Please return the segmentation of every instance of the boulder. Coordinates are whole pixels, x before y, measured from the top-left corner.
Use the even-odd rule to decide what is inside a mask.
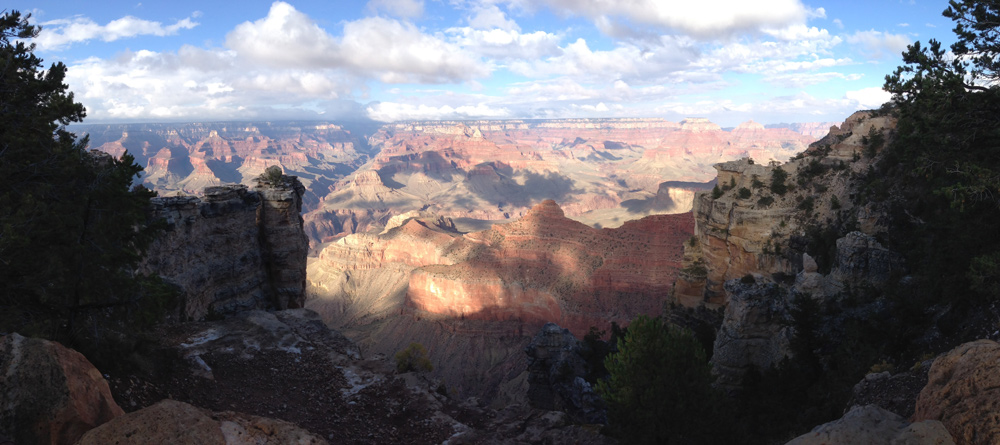
[[[0,439],[8,438],[19,444],[62,444],[73,443],[88,430],[124,414],[111,395],[108,384],[101,374],[82,354],[51,341],[29,338],[13,333],[0,338],[0,389]]]
[[[312,444],[324,444],[328,442],[289,422],[234,412],[215,413],[178,401],[168,399],[151,406],[120,417],[86,433],[77,444],[82,445],[116,444],[121,445],[134,444],[219,445]]]
[[[927,385],[923,389],[917,399],[914,417],[915,422],[928,419],[940,420],[959,444],[1000,444],[1000,365],[1000,344],[991,340],[978,340],[964,344],[937,358],[930,368]]]
[[[818,426],[811,431],[790,441],[785,445],[824,445],[828,444],[877,445],[885,444],[896,445],[911,444],[946,445],[955,443],[941,422],[932,420],[912,423],[893,413],[873,405],[854,407],[840,419]]]

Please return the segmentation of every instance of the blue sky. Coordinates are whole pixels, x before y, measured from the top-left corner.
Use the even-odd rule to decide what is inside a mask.
[[[764,123],[842,120],[855,110],[876,107],[889,97],[880,89],[885,76],[900,64],[900,53],[914,40],[952,42],[951,22],[940,15],[948,2],[911,0],[828,1],[770,0],[441,0],[154,2],[16,0],[8,8],[33,13],[33,23],[43,25],[36,52],[47,62],[63,61],[69,68],[67,83],[88,110],[86,123],[369,118],[382,121],[428,119],[612,117],[660,117],[676,121],[689,117],[706,117],[725,127],[751,119]]]

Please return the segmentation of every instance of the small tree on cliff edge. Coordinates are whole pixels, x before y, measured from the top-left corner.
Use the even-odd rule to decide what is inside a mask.
[[[630,324],[624,338],[619,340],[618,351],[605,359],[605,365],[609,373],[608,379],[597,383],[597,391],[608,405],[609,432],[628,443],[668,444],[726,443],[727,429],[720,424],[727,417],[718,413],[722,406],[722,395],[712,388],[711,369],[702,346],[690,331],[665,323],[659,318],[640,316]]]
[[[0,179],[0,327],[0,331],[18,331],[72,342],[77,334],[74,323],[86,312],[125,306],[135,309],[136,300],[148,283],[131,274],[154,233],[145,221],[151,191],[131,184],[142,169],[127,152],[120,160],[86,152],[87,138],[78,139],[64,127],[85,117],[85,110],[63,83],[67,68],[59,62],[44,71],[41,60],[33,54],[34,46],[23,41],[37,36],[39,29],[28,22],[29,16],[13,11],[0,16]]]

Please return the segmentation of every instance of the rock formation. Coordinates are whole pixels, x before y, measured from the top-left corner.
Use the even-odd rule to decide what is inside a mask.
[[[840,419],[818,426],[811,431],[790,441],[786,445],[862,444],[909,444],[948,445],[955,444],[948,432],[940,422],[931,420],[912,423],[897,415],[878,407],[870,406],[854,407]]]
[[[553,323],[547,323],[525,349],[528,359],[528,398],[532,406],[542,409],[564,411],[579,422],[594,424],[607,424],[607,413],[604,404],[591,385],[584,378],[588,372],[588,365],[582,356],[580,343],[573,334]]]
[[[740,385],[743,374],[750,368],[765,369],[775,366],[790,353],[790,340],[793,334],[791,328],[787,325],[789,304],[786,292],[774,283],[741,282],[743,280],[731,280],[725,284],[725,289],[730,297],[722,324],[718,331],[713,348],[714,372],[718,375],[717,384],[727,388],[735,388]]]
[[[255,308],[295,308],[304,305],[305,268],[308,245],[300,213],[303,188],[295,177],[287,177],[283,184],[262,184],[250,192],[245,185],[231,185],[206,188],[203,198],[184,196],[156,198],[152,200],[152,220],[165,220],[168,229],[149,249],[140,269],[144,273],[155,273],[181,289],[183,298],[180,315],[186,319],[201,319],[210,313],[222,315]]]
[[[962,345],[935,359],[928,376],[928,382],[917,399],[914,421],[933,420],[941,421],[954,438],[957,444],[986,444],[1000,442],[1000,373],[997,368],[1000,361],[1000,344],[991,340],[977,340]]]
[[[168,399],[149,407],[127,414],[87,432],[77,443],[81,445],[130,444],[140,445],[158,443],[163,444],[212,445],[277,445],[288,444],[311,445],[327,444],[327,441],[289,422],[228,411],[215,413],[181,402]]]
[[[101,374],[82,354],[51,341],[24,337],[14,333],[0,337],[0,421],[0,440],[6,439],[21,444],[72,444],[88,430],[122,415],[123,411],[114,401],[106,381]]]

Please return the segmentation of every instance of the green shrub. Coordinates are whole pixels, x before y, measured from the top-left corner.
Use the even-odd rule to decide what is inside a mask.
[[[766,196],[761,198],[756,203],[760,206],[765,207],[769,206],[774,203],[774,198],[770,196]]]
[[[275,185],[281,184],[283,179],[283,172],[281,167],[277,165],[273,165],[266,168],[265,170],[259,177],[260,180]]]
[[[741,187],[738,191],[736,196],[740,199],[749,199],[751,196],[751,191],[745,187]]]
[[[397,372],[401,373],[412,372],[424,372],[433,370],[433,366],[427,356],[427,352],[425,348],[422,344],[414,342],[404,349],[398,352],[395,356]]]
[[[788,187],[785,183],[788,177],[788,173],[781,168],[777,166],[772,173],[770,188],[771,192],[780,196],[783,195],[788,191]]]

